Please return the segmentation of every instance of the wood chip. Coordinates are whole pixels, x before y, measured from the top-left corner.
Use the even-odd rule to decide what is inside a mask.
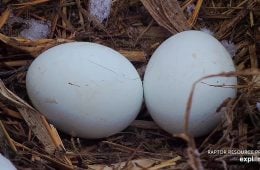
[[[127,50],[118,50],[119,54],[120,53],[128,59],[128,60],[138,62],[146,62],[146,56],[145,52],[141,51],[135,51],[131,50],[133,51]]]
[[[123,169],[140,170],[147,169],[151,167],[156,163],[159,162],[154,160],[148,159],[138,159],[140,160],[135,160],[129,161],[127,166],[126,166],[127,162],[125,162],[114,164],[109,166],[103,165],[91,165],[87,166],[91,169],[96,170],[109,170],[120,169],[124,167],[126,167],[128,167]]]
[[[111,166],[99,165],[89,165],[88,167],[92,169],[99,170],[107,170],[122,169],[141,170],[145,169],[154,170],[158,170],[164,168],[169,168],[175,165],[176,165],[176,161],[180,160],[181,158],[182,157],[178,156],[174,158],[173,159],[164,161],[149,159],[142,159],[134,160],[126,162],[116,163],[118,164],[112,164]]]
[[[11,61],[0,63],[6,66],[13,67],[18,67],[28,65],[29,62],[30,64],[30,60],[18,60],[14,61]]]
[[[251,44],[250,46],[249,44],[249,52],[250,56],[251,68],[258,68],[258,61],[256,51],[256,45],[255,44]]]

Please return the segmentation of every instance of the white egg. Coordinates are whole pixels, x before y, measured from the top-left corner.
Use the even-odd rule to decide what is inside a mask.
[[[184,132],[184,114],[187,104],[188,98],[192,89],[193,83],[202,77],[213,74],[217,74],[223,72],[236,71],[232,60],[226,49],[222,46],[220,42],[210,35],[199,31],[186,31],[177,34],[171,37],[161,44],[152,56],[147,66],[144,78],[144,95],[147,108],[155,122],[163,129],[172,134],[176,134]],[[232,88],[217,87],[215,86],[230,85],[237,85],[237,77],[215,77],[213,78],[205,79],[198,83],[196,87],[192,102],[191,115],[189,121],[189,132],[195,136],[205,135],[215,128],[220,121],[223,113],[216,112],[219,106],[228,98],[232,98],[236,96],[236,89]]]
[[[34,106],[48,118],[57,128],[74,136],[89,138],[100,138],[109,136],[118,132],[124,129],[134,120],[141,108],[143,97],[143,91],[142,82],[135,68],[124,56],[112,49],[105,46],[93,43],[83,42],[73,42],[64,44],[51,48],[44,52],[35,59],[29,68],[26,79],[26,85],[28,94]]]
[[[11,161],[6,158],[1,154],[0,155],[0,169],[3,170],[16,170],[16,169],[12,163],[10,162]]]

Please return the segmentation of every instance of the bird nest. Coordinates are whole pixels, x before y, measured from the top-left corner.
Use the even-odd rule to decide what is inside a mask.
[[[258,0],[206,0],[123,0],[113,0],[99,1],[104,10],[100,14],[91,7],[91,0],[35,0],[31,1],[19,0],[1,0],[0,5],[0,79],[0,115],[0,152],[11,160],[18,169],[137,169],[234,169],[259,168],[260,154],[259,132],[260,122],[260,74],[258,62],[260,53],[260,5]],[[72,137],[59,131],[40,113],[31,105],[26,92],[25,76],[28,67],[35,57],[45,50],[59,44],[75,41],[85,41],[99,43],[115,49],[128,58],[135,66],[142,77],[146,65],[155,49],[165,40],[176,33],[191,29],[206,31],[216,37],[230,52],[236,67],[237,72],[223,73],[216,76],[237,76],[239,81],[237,88],[238,94],[236,98],[222,103],[226,110],[224,119],[214,131],[204,137],[194,138],[187,133],[174,136],[163,131],[154,123],[144,107],[135,121],[124,131],[106,138],[94,140]],[[190,99],[187,105],[185,117],[187,121],[189,117],[189,109],[192,103]],[[256,153],[252,154],[241,153],[244,151]]]

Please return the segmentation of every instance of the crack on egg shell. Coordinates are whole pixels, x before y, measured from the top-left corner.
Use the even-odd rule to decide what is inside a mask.
[[[104,69],[114,73],[114,74],[118,74],[118,73],[109,68],[106,67],[102,65],[97,63],[90,60],[88,60],[89,62],[98,66]]]
[[[81,87],[80,85],[74,84],[70,82],[67,83],[72,86]]]
[[[102,65],[97,63],[90,60],[88,60],[89,62],[98,66],[113,73],[117,75],[120,75],[119,73],[118,73],[115,71]],[[131,80],[135,80],[139,79],[139,77],[135,78],[129,78],[124,74],[121,75],[121,76],[125,78],[126,79]]]

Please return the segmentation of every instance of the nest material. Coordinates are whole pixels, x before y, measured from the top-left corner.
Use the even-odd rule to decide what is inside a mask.
[[[255,0],[236,0],[232,1],[216,0],[205,1],[201,0],[187,0],[183,1],[171,0],[137,0],[113,1],[110,17],[102,23],[88,13],[88,0],[56,0],[12,1],[6,0],[1,2],[0,9],[1,14],[0,21],[0,70],[0,99],[1,114],[0,127],[0,151],[10,158],[19,169],[135,169],[224,169],[234,169],[257,168],[258,163],[240,164],[238,155],[218,154],[210,154],[210,150],[247,150],[260,150],[259,140],[260,114],[256,106],[260,99],[260,95],[258,62],[260,51],[260,4]],[[233,59],[237,68],[237,72],[221,74],[221,76],[239,76],[238,97],[233,100],[227,100],[222,104],[227,108],[225,120],[210,134],[197,139],[193,138],[187,133],[174,137],[164,132],[153,123],[144,108],[138,119],[131,124],[129,128],[122,132],[102,140],[90,140],[74,138],[57,131],[54,126],[49,124],[45,118],[30,105],[25,89],[25,76],[29,63],[43,51],[58,44],[74,41],[90,41],[106,45],[119,51],[135,64],[138,71],[142,74],[151,55],[159,44],[173,34],[185,30],[206,28],[214,32],[214,36],[220,40],[226,40],[231,41],[236,45],[237,51]],[[17,36],[21,26],[9,25],[8,22],[12,16],[51,22],[51,30],[48,38],[33,41]],[[186,122],[188,122],[189,112],[192,103],[190,98],[186,113]]]

